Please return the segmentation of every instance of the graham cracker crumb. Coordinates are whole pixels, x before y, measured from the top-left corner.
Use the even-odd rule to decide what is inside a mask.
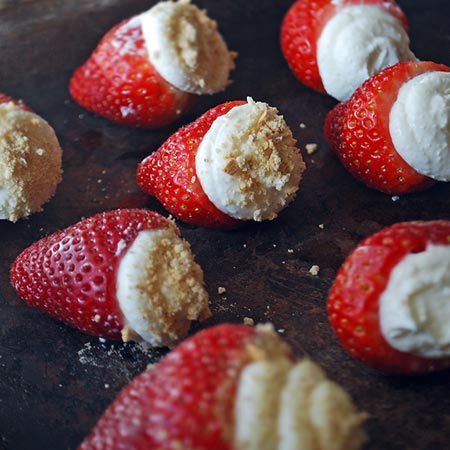
[[[226,288],[221,286],[219,287],[218,288],[218,294],[225,294],[226,292]]]
[[[246,325],[250,326],[254,326],[254,321],[253,319],[248,317],[244,317],[243,322]]]
[[[309,269],[309,273],[314,276],[317,276],[319,273],[320,267],[318,265],[314,265]]]
[[[318,147],[317,144],[313,143],[309,143],[305,145],[305,148],[308,155],[310,155],[316,152]]]

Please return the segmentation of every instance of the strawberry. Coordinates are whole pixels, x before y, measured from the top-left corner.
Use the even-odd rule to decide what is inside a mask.
[[[88,60],[76,70],[70,81],[70,95],[83,107],[120,124],[133,127],[154,128],[162,127],[176,120],[183,113],[190,109],[196,101],[196,96],[182,91],[165,81],[150,62],[145,45],[140,17],[136,17],[125,20],[111,29],[102,39]]]
[[[436,71],[449,72],[449,67],[431,62],[402,62],[382,71],[368,80],[359,88],[355,92],[347,102],[338,105],[327,115],[324,128],[325,136],[328,142],[348,171],[353,174],[356,178],[370,187],[389,194],[399,194],[412,192],[425,189],[434,184],[434,180],[420,173],[402,158],[393,143],[390,128],[390,113],[397,99],[400,88],[414,78],[424,73]]]
[[[22,252],[13,263],[10,274],[12,284],[19,296],[30,305],[71,326],[93,335],[115,340],[130,340],[145,341],[152,345],[170,345],[186,334],[191,320],[208,317],[207,295],[203,290],[201,269],[194,263],[188,244],[180,239],[179,232],[172,222],[153,212],[139,209],[121,209],[98,214],[43,238]]]
[[[275,108],[249,98],[247,102],[241,101],[231,101],[212,108],[192,123],[178,130],[156,151],[141,162],[137,170],[137,181],[142,190],[158,198],[167,210],[179,219],[196,225],[215,228],[233,228],[250,219],[258,220],[273,219],[284,206],[293,199],[305,167],[290,130]]]
[[[227,113],[234,106],[245,104],[241,101],[234,101],[223,104],[211,109],[190,125],[181,128],[174,134],[154,153],[140,163],[137,170],[137,182],[143,191],[158,198],[168,211],[181,220],[201,226],[224,228],[230,228],[238,226],[240,221],[232,218],[217,209],[204,192],[199,179],[196,175],[195,162],[196,151],[204,136],[216,118]]]
[[[127,126],[151,128],[159,128],[174,121],[193,106],[199,94],[212,94],[224,89],[229,84],[228,75],[234,64],[234,54],[228,50],[214,22],[205,13],[189,2],[173,2],[165,1],[157,4],[144,13],[125,20],[108,31],[84,65],[76,70],[70,81],[70,94],[80,105],[109,119]]]
[[[353,357],[372,367],[388,373],[414,375],[450,367],[450,357],[448,335],[445,331],[448,327],[447,303],[449,283],[448,276],[450,264],[450,221],[414,221],[395,224],[376,233],[362,241],[347,258],[338,272],[329,294],[327,304],[330,321],[342,344]]]
[[[364,29],[368,27],[366,23],[359,29],[351,31],[350,39],[343,39],[339,41],[340,51],[336,66],[328,66],[333,62],[324,60],[321,67],[318,52],[319,40],[326,25],[339,13],[349,7],[356,6],[375,6],[398,20],[398,27],[405,29],[403,39],[407,40],[408,25],[405,15],[394,0],[345,0],[338,2],[331,0],[296,0],[287,12],[282,22],[280,37],[281,48],[284,56],[295,76],[304,84],[317,91],[330,94],[340,100],[344,100],[347,93],[345,85],[342,92],[334,90],[331,85],[324,86],[323,77],[328,70],[333,74],[342,73],[342,78],[347,86],[352,86],[353,90],[367,78],[367,70],[370,75],[381,69],[398,61],[397,57],[410,59],[414,56],[407,49],[397,48],[398,54],[389,55],[391,59],[377,61],[380,54],[386,56],[390,51],[387,46],[385,37],[381,35],[377,41],[371,36],[372,44],[376,45],[373,49],[371,42],[365,42]],[[356,55],[351,46],[347,52],[342,49],[343,41],[345,46],[354,45],[359,53],[366,50],[367,54],[362,53],[357,56],[363,60],[361,70],[365,74],[357,75],[354,67]],[[366,12],[363,8],[356,13],[359,17],[366,21]],[[382,30],[379,18],[374,20],[378,28]],[[333,40],[337,43],[337,36],[333,36]],[[398,31],[395,39],[400,39]],[[373,33],[381,33],[377,29]],[[355,22],[353,17],[350,22]],[[394,42],[394,48],[398,43]]]
[[[124,389],[106,411],[90,434],[80,446],[78,450],[152,449],[217,450],[283,448],[314,448],[293,446],[293,440],[290,447],[278,447],[286,437],[304,442],[315,438],[322,444],[324,440],[336,434],[341,439],[332,446],[321,445],[320,448],[334,448],[338,450],[357,449],[365,437],[359,426],[365,415],[357,413],[348,395],[334,383],[328,381],[318,366],[308,360],[296,364],[289,350],[272,330],[266,327],[251,328],[244,325],[221,324],[199,332],[179,345],[160,362],[137,377]],[[314,392],[320,392],[328,410],[324,409],[321,423],[316,428],[307,415],[309,410],[318,405],[305,404],[302,410],[295,409],[294,398],[314,403]],[[249,425],[249,421],[257,420],[252,428],[245,430],[251,440],[241,441],[241,428]],[[305,421],[298,419],[289,431],[284,427],[302,415]],[[336,414],[336,407],[345,406],[349,409]],[[288,414],[283,421],[277,424],[279,414]],[[253,409],[254,415],[245,415],[246,407]],[[260,389],[257,397],[255,389]],[[282,395],[288,392],[293,396]],[[267,404],[264,400],[274,401]]]

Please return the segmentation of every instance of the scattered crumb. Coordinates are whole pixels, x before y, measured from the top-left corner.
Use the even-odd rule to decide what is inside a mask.
[[[293,249],[288,249],[287,252],[291,254],[295,252],[294,251]]]
[[[226,288],[221,286],[219,287],[218,288],[218,294],[222,294],[226,293]]]
[[[309,273],[314,276],[317,276],[319,273],[320,267],[318,265],[314,265],[309,269]]]
[[[248,245],[244,243],[243,246],[243,248],[246,248],[247,246]]]
[[[318,145],[314,143],[309,143],[305,145],[305,148],[308,155],[310,155],[317,151]]]
[[[276,248],[277,246],[277,244],[273,244],[273,248]]]
[[[93,319],[95,321],[93,322],[99,323],[101,319],[101,316],[98,314],[96,314]]]
[[[301,129],[305,129],[306,127],[307,126],[303,123],[299,123],[301,124],[299,125]]]
[[[317,226],[321,229],[324,229],[324,224],[322,224],[324,223],[320,224]]]
[[[285,332],[285,331],[286,330],[281,328],[276,331],[281,334]]]
[[[104,385],[105,389],[109,389],[110,385],[108,384],[106,384]]]
[[[253,319],[248,317],[244,317],[243,322],[246,325],[250,326],[254,326],[254,321]]]
[[[398,196],[392,196],[392,201],[395,202],[399,200],[401,198]]]

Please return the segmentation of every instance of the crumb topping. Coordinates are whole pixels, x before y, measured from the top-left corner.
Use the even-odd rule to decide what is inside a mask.
[[[291,131],[277,109],[261,102],[254,102],[250,97],[247,104],[233,108],[227,114],[216,119],[199,147],[196,159],[197,174],[205,192],[218,209],[236,218],[245,220],[252,219],[258,221],[275,218],[280,210],[294,199],[305,166]]]
[[[201,10],[187,0],[179,0],[178,2],[168,1],[158,3],[146,13],[142,14],[143,22],[143,29],[151,62],[167,81],[182,90],[196,94],[210,94],[223,90],[229,83],[229,73],[234,67],[235,53],[229,51],[218,29],[217,22],[209,18],[205,11]]]
[[[367,414],[358,412],[350,397],[340,386],[329,380],[319,366],[308,359],[295,363],[281,352],[265,358],[256,359],[246,365],[240,377],[237,393],[235,412],[235,448],[245,450],[299,449],[320,450],[358,450],[366,439],[362,426]]]
[[[62,151],[54,131],[46,121],[35,114],[24,110],[12,103],[0,104],[0,219],[6,219],[14,222],[33,213],[41,210],[43,205],[54,195],[56,188],[62,177],[61,161],[62,157]]]
[[[128,325],[123,329],[123,338],[137,340],[138,335],[151,345],[166,345],[171,346],[187,335],[192,320],[204,320],[211,315],[208,305],[208,295],[203,285],[203,273],[200,267],[194,260],[189,244],[178,236],[172,228],[157,230],[147,230],[140,233],[124,257],[119,267],[117,295]]]

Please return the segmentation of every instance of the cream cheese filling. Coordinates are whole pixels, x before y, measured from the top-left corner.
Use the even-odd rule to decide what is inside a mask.
[[[317,42],[317,59],[319,71],[326,92],[340,101],[346,101],[360,85],[371,76],[383,69],[398,62],[417,59],[409,48],[409,38],[400,21],[394,16],[379,6],[373,5],[358,5],[344,6],[338,5],[338,11],[325,25]]]
[[[426,358],[450,357],[450,246],[444,245],[429,245],[425,251],[408,255],[401,260],[392,271],[386,288],[380,298],[380,325],[383,336],[391,346],[400,351],[414,354]]]
[[[406,82],[400,89],[396,100],[391,109],[389,120],[390,135],[395,148],[405,161],[418,172],[424,175],[440,181],[450,181],[450,72],[431,71],[421,74]]]

